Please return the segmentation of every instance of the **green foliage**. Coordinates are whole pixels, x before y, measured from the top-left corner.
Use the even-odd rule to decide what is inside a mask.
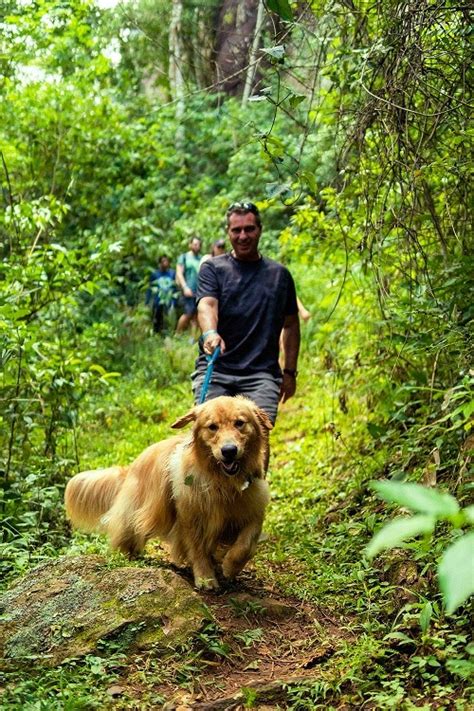
[[[438,521],[448,521],[456,528],[472,524],[472,506],[461,510],[456,499],[451,495],[415,484],[389,481],[372,482],[372,488],[385,500],[421,513],[415,516],[399,518],[386,525],[374,537],[366,549],[366,554],[371,558],[383,550],[397,547],[403,542],[420,534],[432,534]],[[444,598],[447,614],[451,614],[474,593],[474,532],[467,532],[446,548],[438,565],[438,575],[440,588]],[[426,620],[422,623],[422,627],[427,625]]]
[[[293,17],[292,9],[288,0],[267,0],[267,5],[269,9],[279,15],[283,20],[292,21]]]
[[[169,41],[169,32],[171,16],[171,3],[167,0],[135,0],[127,3],[120,3],[113,9],[109,18],[111,35],[119,43],[121,59],[118,80],[121,92],[127,95],[134,93],[140,93],[144,90],[153,98],[165,96],[167,100],[172,97],[169,75],[170,54]],[[212,29],[216,13],[219,8],[219,0],[182,0],[181,27],[180,37],[186,59],[180,67],[187,85],[196,85],[202,88],[213,84],[213,69],[206,60],[212,49],[213,34]]]
[[[6,709],[17,709],[21,708],[30,711],[37,709],[62,709],[70,711],[77,711],[91,709],[103,709],[109,700],[105,686],[117,680],[117,676],[124,667],[127,660],[120,654],[114,655],[110,654],[106,657],[99,657],[92,655],[88,655],[82,660],[72,659],[57,669],[39,674],[34,674],[25,679],[25,674],[16,674],[15,683],[2,691],[2,707]],[[83,681],[84,677],[88,677],[89,685],[85,685]]]
[[[436,521],[435,517],[428,515],[418,515],[407,518],[408,517],[402,517],[395,519],[385,526],[373,539],[367,548],[366,552],[369,557],[373,557],[383,550],[396,547],[403,542],[415,536],[422,534],[432,533],[434,529]]]
[[[246,647],[250,647],[258,641],[263,637],[263,630],[260,628],[256,628],[252,629],[246,630],[244,632],[235,634],[235,638],[238,640]]]
[[[474,532],[469,532],[462,536],[448,547],[445,551],[438,567],[439,584],[446,604],[447,613],[451,614],[474,593]]]
[[[386,501],[432,516],[436,519],[453,519],[459,511],[459,505],[455,498],[449,494],[426,488],[416,484],[387,481],[379,481],[372,484],[373,489]]]

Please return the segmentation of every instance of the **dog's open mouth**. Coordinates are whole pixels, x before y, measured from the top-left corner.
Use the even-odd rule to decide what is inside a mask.
[[[240,467],[240,465],[238,461],[235,460],[231,462],[220,461],[220,465],[223,469],[224,473],[230,476],[234,476],[239,471]]]

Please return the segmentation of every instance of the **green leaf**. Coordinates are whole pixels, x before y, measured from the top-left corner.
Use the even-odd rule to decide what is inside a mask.
[[[270,135],[266,136],[265,143],[265,150],[273,157],[280,157],[285,155],[285,146],[282,140],[277,136]]]
[[[427,602],[423,607],[421,611],[419,620],[421,629],[424,634],[427,630],[431,620],[433,610],[431,602]]]
[[[367,422],[367,429],[369,433],[374,439],[378,439],[382,434],[385,434],[386,430],[386,428],[380,426],[372,422]]]
[[[474,593],[474,532],[469,532],[458,539],[446,549],[438,566],[438,573],[439,583],[445,604],[447,614],[451,614]]]
[[[291,108],[293,109],[295,108],[306,99],[306,96],[301,94],[293,94],[289,99],[289,103]]]
[[[474,505],[470,505],[462,509],[462,512],[466,521],[469,523],[474,525]]]
[[[105,369],[102,365],[98,364],[91,364],[89,368],[90,371],[96,372],[101,376],[105,375],[107,371]]]
[[[474,663],[469,659],[448,659],[446,663],[446,667],[449,672],[466,680],[467,681],[471,680],[474,676]]]
[[[373,481],[370,485],[385,501],[397,504],[404,507],[440,518],[448,518],[456,514],[459,510],[459,505],[455,498],[449,494],[425,487],[419,484],[411,483],[388,481]]]
[[[366,556],[370,558],[374,557],[383,550],[395,547],[408,539],[421,534],[432,532],[435,526],[436,521],[435,517],[427,515],[418,515],[411,517],[399,517],[390,522],[377,532],[365,549]]]
[[[314,194],[316,194],[318,188],[315,175],[309,171],[301,171],[300,176],[301,180],[307,185],[310,191]]]
[[[261,51],[267,54],[276,59],[282,59],[285,55],[285,49],[284,45],[277,45],[272,47],[263,49]]]
[[[400,644],[407,644],[412,645],[414,644],[414,640],[406,635],[407,634],[397,631],[386,634],[383,638],[383,640],[395,640],[400,642]]]
[[[280,16],[284,20],[289,21],[293,21],[293,13],[288,0],[267,0],[267,5],[268,9],[274,12]]]
[[[108,381],[114,379],[120,378],[122,377],[122,373],[117,371],[111,371],[103,374],[102,378],[104,379],[102,380]]]
[[[254,660],[252,661],[244,667],[244,671],[247,670],[251,671],[254,670],[259,670],[260,666],[260,661],[258,660]]]
[[[265,191],[268,198],[274,198],[282,195],[287,196],[291,195],[292,192],[290,186],[286,184],[272,183],[268,183],[265,188]]]

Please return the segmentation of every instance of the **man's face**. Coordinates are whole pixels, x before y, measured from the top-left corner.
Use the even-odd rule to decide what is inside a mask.
[[[161,270],[164,271],[168,270],[170,266],[170,263],[168,258],[166,257],[162,257],[159,264]]]
[[[243,261],[254,261],[259,259],[258,245],[261,233],[261,228],[257,225],[256,216],[250,212],[243,214],[233,213],[229,216],[228,229],[228,233],[233,249],[235,257]]]
[[[190,246],[190,248],[192,252],[196,255],[200,252],[201,246],[201,242],[199,239],[195,238],[191,241]]]

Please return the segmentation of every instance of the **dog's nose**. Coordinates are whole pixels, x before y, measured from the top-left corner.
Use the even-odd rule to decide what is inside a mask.
[[[221,453],[225,462],[233,461],[238,453],[238,449],[236,445],[232,444],[226,444],[221,447]]]

